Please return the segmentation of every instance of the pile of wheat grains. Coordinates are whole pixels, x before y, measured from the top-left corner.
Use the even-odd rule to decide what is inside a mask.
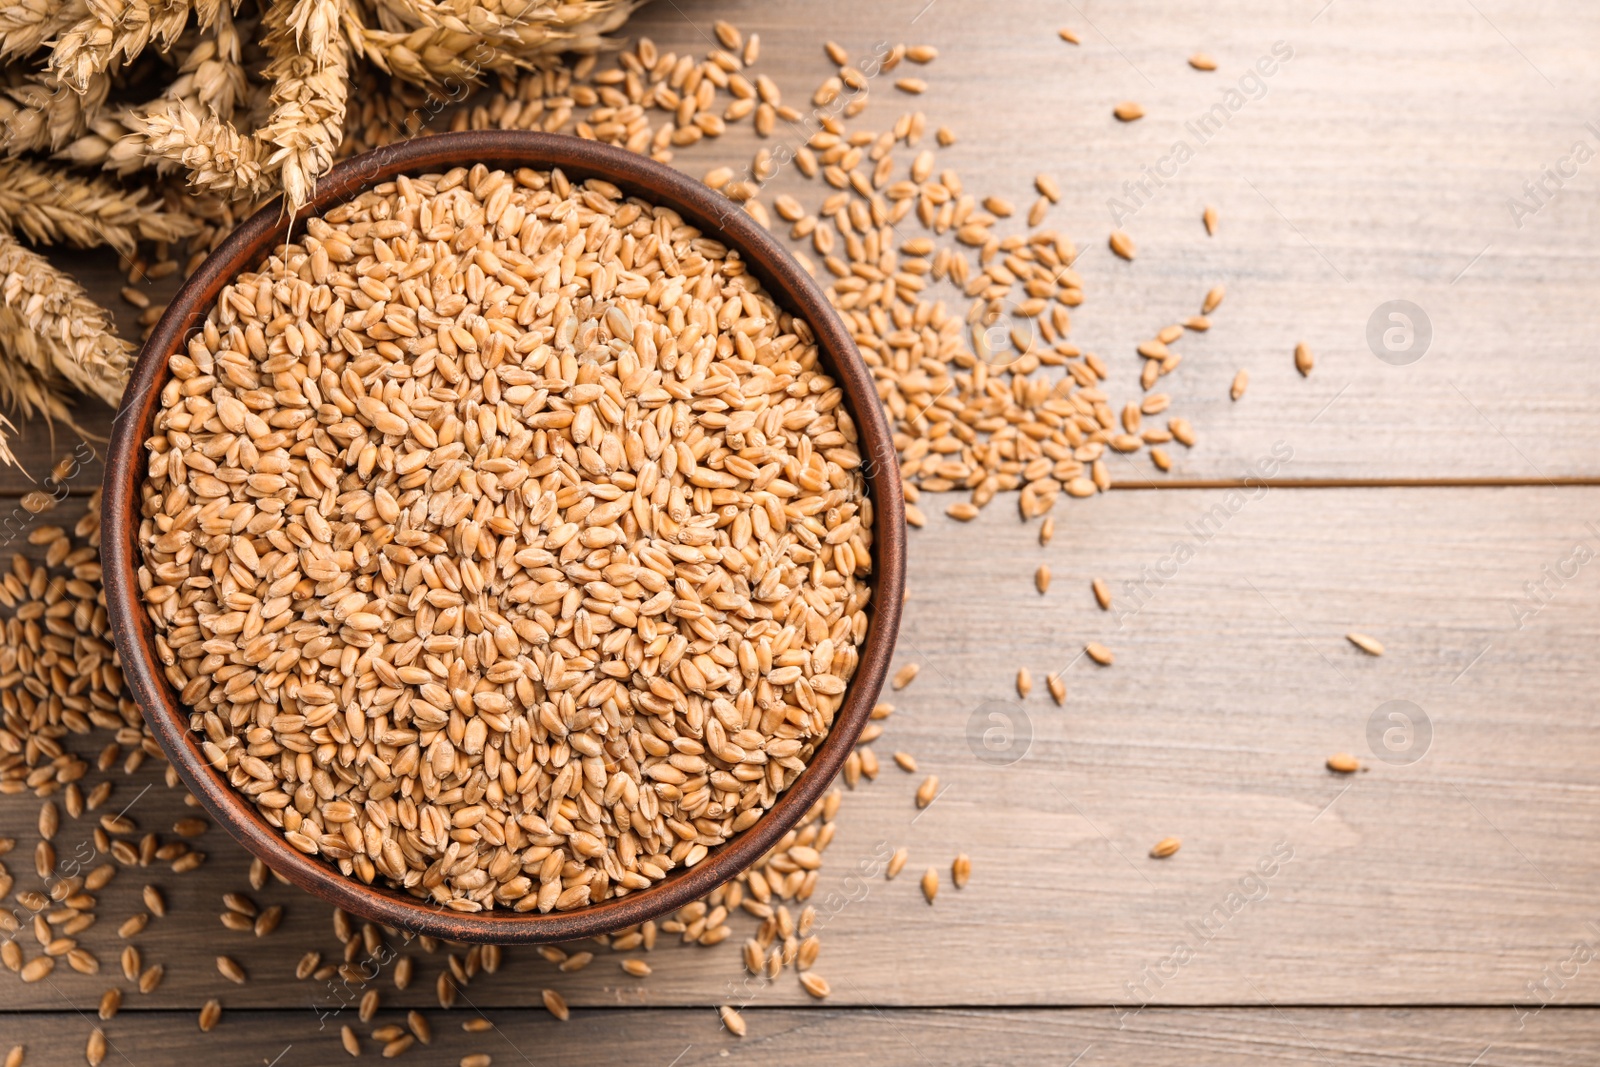
[[[1111,487],[1113,458],[1145,452],[1156,471],[1167,472],[1174,462],[1164,446],[1196,442],[1191,423],[1168,413],[1173,398],[1155,387],[1182,362],[1175,343],[1188,332],[1205,331],[1224,291],[1216,286],[1199,301],[1202,313],[1158,327],[1138,348],[1140,396],[1114,407],[1105,389],[1109,364],[1071,341],[1072,314],[1085,301],[1086,281],[1073,265],[1080,252],[1070,237],[1045,225],[1063,190],[1049,173],[1037,174],[1025,214],[1005,195],[971,193],[956,170],[940,167],[922,110],[904,109],[889,122],[863,128],[855,123],[879,92],[909,101],[926,89],[925,79],[892,76],[905,62],[927,67],[939,57],[932,46],[897,44],[854,59],[834,41],[823,50],[838,70],[795,105],[769,76],[752,72],[760,57],[760,39],[720,22],[717,44],[703,59],[662,51],[646,38],[605,66],[588,56],[574,67],[532,72],[452,116],[452,128],[565,130],[673,162],[675,153],[748,120],[763,144],[741,172],[721,165],[703,178],[764,225],[787,224],[786,234],[821,259],[820,267],[802,251],[798,258],[821,279],[874,375],[895,430],[911,524],[921,526],[920,492],[966,491],[969,498],[946,507],[951,518],[970,520],[1000,492],[1015,491],[1023,519],[1045,515],[1062,495],[1088,498]],[[815,209],[768,187],[789,169],[824,186]],[[362,145],[383,142],[399,129],[374,117],[355,134]],[[1135,258],[1132,241],[1118,230],[1108,241],[1118,256]],[[941,284],[969,303],[957,314],[935,293]],[[955,143],[956,133],[941,125],[931,137],[941,149]]]
[[[152,570],[153,596],[188,614],[165,638],[176,683],[191,683],[212,751],[295,837],[357,877],[408,879],[457,907],[578,904],[583,894],[625,892],[624,819],[631,833],[647,795],[661,802],[650,824],[657,852],[639,838],[632,870],[645,879],[682,863],[756,810],[818,736],[814,718],[833,698],[811,685],[816,676],[847,678],[855,636],[791,624],[774,612],[764,651],[760,632],[745,627],[769,690],[800,670],[786,692],[801,714],[772,726],[802,743],[774,760],[764,696],[753,705],[736,697],[747,674],[739,646],[705,636],[706,619],[737,613],[732,597],[748,596],[753,607],[795,602],[757,597],[749,567],[722,551],[737,535],[754,538],[761,508],[740,534],[717,496],[738,490],[682,482],[675,497],[664,463],[688,471],[727,472],[729,421],[691,389],[692,413],[703,424],[687,453],[664,444],[678,427],[654,425],[660,445],[655,485],[669,485],[665,506],[645,510],[680,534],[666,558],[629,555],[591,518],[638,490],[637,444],[606,445],[609,414],[636,396],[617,350],[604,384],[580,374],[582,349],[612,348],[630,327],[639,347],[658,340],[639,317],[568,299],[572,374],[552,342],[544,365],[520,383],[499,374],[532,352],[492,353],[506,336],[484,311],[482,328],[440,328],[457,294],[434,290],[435,263],[410,274],[396,242],[415,252],[430,242],[398,233],[414,216],[394,207],[432,194],[421,182],[380,191],[358,208],[366,219],[322,220],[290,255],[267,264],[271,279],[246,278],[219,310],[177,385],[169,444],[210,434],[207,447],[167,449],[160,477],[206,490],[169,512],[170,494],[147,530],[153,550],[169,554],[165,575],[197,579],[186,598]],[[1001,193],[968,192],[958,174],[937,162],[957,135],[910,106],[875,124],[863,118],[871,100],[910,101],[927,87],[922,77],[882,77],[906,62],[927,65],[938,53],[929,46],[893,46],[856,60],[830,41],[824,51],[833,71],[812,92],[784,90],[758,67],[761,42],[723,22],[705,55],[673,54],[645,39],[606,58],[501,78],[497,89],[441,117],[452,128],[531,128],[580,135],[670,161],[744,122],[763,141],[746,168],[713,167],[705,182],[800,246],[797,255],[824,283],[878,381],[894,427],[913,525],[920,491],[964,490],[949,515],[963,521],[1008,489],[1026,520],[1049,512],[1060,496],[1088,496],[1106,490],[1114,463],[1143,453],[1163,472],[1168,442],[1195,443],[1193,426],[1178,416],[1156,424],[1173,403],[1154,387],[1182,361],[1176,342],[1209,327],[1220,285],[1198,302],[1200,315],[1155,327],[1132,353],[1141,396],[1114,405],[1105,389],[1116,365],[1071,343],[1072,318],[1089,289],[1074,265],[1079,249],[1045,222],[1063,192],[1050,174],[1038,174],[1023,208]],[[95,828],[93,868],[67,871],[49,839],[61,821],[104,809],[118,771],[163,758],[122,691],[92,560],[81,554],[99,541],[95,504],[71,538],[50,526],[32,531],[33,555],[48,554],[46,566],[17,563],[0,588],[0,612],[11,614],[0,642],[0,792],[45,797],[33,871],[0,880],[22,906],[0,962],[35,982],[62,960],[95,971],[99,962],[71,934],[108,913],[124,942],[121,961],[129,992],[153,993],[175,961],[140,956],[140,932],[166,911],[161,891],[108,886],[118,871],[166,862],[174,873],[195,870],[207,857],[192,845],[207,820],[188,817],[164,835],[106,815]],[[811,904],[843,795],[834,789],[764,858],[720,889],[662,920],[571,946],[543,946],[529,965],[559,972],[523,982],[559,984],[559,977],[591,967],[602,948],[631,980],[644,980],[661,936],[714,946],[733,935],[737,914],[757,925],[742,944],[748,997],[789,967],[799,973],[803,990],[826,997],[832,988],[814,969],[829,911]],[[388,1008],[382,987],[432,982],[441,1010],[457,1006],[461,989],[501,970],[505,954],[494,946],[454,946],[333,915],[331,944],[309,943],[294,972],[304,982],[360,989],[359,1005],[336,1007],[337,1039],[349,1051],[393,1055],[438,1038],[421,1012]],[[342,155],[423,131],[439,109],[407,87],[375,81],[353,98]],[[492,437],[511,444],[498,405],[526,403],[535,393],[574,412],[567,426],[533,426],[522,459],[482,468],[468,455]],[[518,533],[478,503],[520,498],[506,480],[552,480],[543,555],[519,561]],[[258,860],[218,902],[230,937],[270,936],[285,905],[257,903],[277,891]],[[826,531],[839,529],[829,508],[793,523],[788,561],[767,560],[799,578],[820,568],[858,586]],[[472,302],[520,296],[529,281],[506,257],[447,246],[466,276]],[[828,429],[827,388],[797,394],[811,400],[819,419],[794,442],[812,470],[854,470],[828,452],[849,451],[847,421]],[[622,701],[689,703],[684,677],[725,698],[699,702],[703,733],[663,736],[657,725],[689,726],[689,714],[637,715],[622,731]],[[495,731],[521,697],[525,660],[540,676],[573,680],[536,701],[556,714],[534,716],[525,744],[511,731]],[[893,706],[880,703],[842,773],[850,789],[877,778],[873,743],[883,736]],[[256,707],[231,722],[264,679],[287,692],[287,672],[307,662],[312,681],[296,682],[295,700],[310,712]],[[572,846],[553,879],[478,857],[504,856],[510,840],[549,856]],[[466,175],[457,193],[488,210],[536,190],[513,176],[479,199],[489,175]],[[557,260],[564,284],[579,278],[593,292],[595,249],[567,235]],[[629,766],[603,777],[582,746],[626,733]],[[535,595],[510,610],[480,608],[479,594],[514,586],[505,565],[522,569]],[[423,398],[419,414],[416,344],[435,337],[430,373],[450,395]],[[737,346],[805,326],[775,318],[752,332],[704,323]],[[778,195],[769,182],[793,171],[822,187],[810,208],[797,195]],[[723,301],[740,324],[771,318],[763,296]],[[226,977],[248,978],[249,941],[237,942],[217,966]],[[530,772],[540,803],[513,813],[501,804]],[[424,862],[427,841],[470,839],[450,863]],[[739,778],[732,748],[770,758],[761,778]],[[455,482],[432,487],[443,466],[400,469],[402,454],[455,468]],[[500,388],[484,420],[485,396],[470,419],[461,400],[474,389]],[[892,879],[908,865],[910,848],[896,847],[876,870]],[[610,190],[578,189],[583,206],[568,219],[594,215]],[[826,496],[842,487],[777,476],[798,494]],[[614,302],[661,306],[606,276]],[[75,734],[103,738],[98,760],[72,754]],[[434,430],[433,442],[383,435],[421,421]],[[113,977],[101,1003],[100,1019],[114,1018],[123,997]],[[720,1023],[737,1037],[747,1023],[733,1005],[719,1008]],[[950,862],[950,883],[960,889],[973,871],[967,855]],[[539,998],[553,1016],[568,1016],[565,997],[546,987]],[[222,992],[199,1013],[208,1031],[222,1019]],[[388,796],[359,806],[340,796],[372,787]],[[167,534],[212,508],[187,542]],[[942,878],[930,865],[921,894],[932,904]],[[298,394],[306,415],[285,414],[279,393]],[[635,664],[610,642],[655,650]],[[344,288],[339,314],[314,291]],[[89,1061],[105,1054],[105,1035],[89,1034]],[[325,696],[363,714],[327,716]],[[480,1012],[461,1025],[471,1035],[492,1025]],[[937,790],[911,781],[907,807]],[[18,935],[32,925],[39,948],[25,953]],[[951,312],[939,289],[966,300],[965,312]],[[910,777],[919,766],[906,751],[893,761]],[[457,528],[450,501],[473,497]],[[1137,255],[1125,234],[1111,249],[1125,258]],[[630,684],[653,660],[654,685]],[[416,510],[416,492],[449,499]],[[409,530],[376,547],[374,531]],[[412,659],[397,664],[401,646],[420,641]],[[857,512],[864,549],[871,512]],[[360,336],[359,352],[345,347],[341,331]],[[1048,685],[1058,703],[1065,689],[1053,673]],[[916,665],[906,665],[894,688],[910,683]],[[584,500],[572,489],[611,486]],[[371,261],[368,277],[355,277],[352,264]],[[394,709],[405,703],[411,725],[400,725]],[[485,227],[491,246],[510,231]],[[641,522],[631,506],[614,523]],[[313,443],[295,454],[305,424]],[[710,263],[714,244],[690,252]],[[735,289],[750,282],[741,274],[723,280]],[[456,678],[445,657],[461,661]],[[147,326],[162,309],[144,312]]]

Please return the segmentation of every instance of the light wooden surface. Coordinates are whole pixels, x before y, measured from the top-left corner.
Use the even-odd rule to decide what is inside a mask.
[[[776,1009],[749,1011],[750,1033],[742,1041],[716,1029],[714,1011],[577,1010],[565,1026],[546,1016],[490,1011],[496,1032],[472,1034],[436,1023],[431,1046],[414,1045],[398,1062],[454,1064],[466,1053],[487,1051],[495,1064],[539,1064],[594,1056],[592,1062],[700,1067],[744,1061],[878,1067],[885,1063],[969,1067],[1019,1063],[1139,1064],[1145,1067],[1253,1067],[1267,1064],[1452,1067],[1473,1063],[1523,1067],[1590,1062],[1600,1034],[1595,1012],[1553,1009],[1516,1042],[1505,1042],[1501,1010],[1416,1009],[1153,1009],[1121,1028],[1101,1010],[981,1010],[948,1008],[887,1012]],[[299,1011],[224,1012],[224,1022],[209,1035],[199,1034],[189,1013],[149,1012],[120,1017],[108,1028],[108,1064],[179,1064],[196,1047],[227,1046],[235,1063],[350,1063],[346,1054]],[[55,1016],[23,1015],[37,1035],[29,1047],[45,1063],[81,1063],[86,1027],[61,1028]],[[363,1057],[375,1060],[378,1048],[364,1041]],[[382,1022],[404,1021],[397,1013],[387,1013]]]
[[[409,991],[380,976],[383,1024],[404,1007],[426,1008],[440,1039],[403,1062],[449,1063],[484,1048],[500,1063],[599,1056],[602,1062],[945,1062],[1585,1064],[1596,1046],[1600,945],[1600,742],[1595,733],[1596,564],[1549,581],[1579,545],[1600,554],[1600,374],[1594,359],[1595,161],[1518,229],[1505,202],[1590,132],[1600,12],[1586,5],[1345,0],[1212,5],[1011,3],[655,2],[629,24],[670,50],[705,50],[716,16],[763,34],[762,69],[800,96],[829,72],[819,44],[827,36],[862,54],[880,40],[937,44],[920,99],[881,86],[855,128],[883,129],[910,106],[961,137],[940,155],[974,191],[1028,203],[1033,172],[1050,170],[1067,192],[1051,219],[1079,242],[1089,298],[1074,316],[1074,338],[1112,364],[1114,401],[1137,390],[1135,343],[1184,314],[1218,281],[1230,291],[1209,335],[1187,337],[1169,390],[1202,439],[1168,477],[1144,464],[1112,469],[1124,491],[1057,506],[1057,538],[1045,549],[1004,498],[964,526],[929,497],[930,527],[911,536],[910,597],[897,660],[923,665],[876,745],[883,771],[847,797],[820,893],[833,891],[818,968],[835,992],[819,1007],[792,978],[745,988],[736,940],[712,949],[659,945],[644,982],[624,975],[605,949],[584,972],[563,975],[529,950],[509,950],[500,973],[475,978],[457,1011],[438,1011],[432,990],[446,953],[421,954]],[[253,896],[287,907],[283,928],[261,941],[220,927],[221,893],[245,887],[243,855],[215,829],[200,873],[123,871],[105,895],[107,917],[83,938],[104,962],[103,974],[4,986],[0,1046],[26,1040],[32,1063],[77,1062],[102,989],[119,984],[116,928],[146,879],[163,886],[174,907],[139,938],[147,961],[168,966],[160,991],[128,999],[107,1032],[123,1062],[144,1066],[197,1052],[231,1062],[336,1063],[339,997],[292,977],[300,951],[337,951],[326,909],[282,885]],[[1295,57],[1125,225],[1141,248],[1131,265],[1107,254],[1108,201],[1278,39]],[[1367,317],[1389,299],[1410,299],[1429,312],[1435,339],[1420,362],[1392,367],[1368,349]],[[164,831],[188,809],[145,770],[116,786],[142,830]],[[1409,701],[1432,734],[1416,761],[1378,759],[1389,701]],[[746,129],[679,155],[688,172],[747,162],[755,140]],[[924,903],[915,878],[963,850],[973,857],[972,885]],[[1235,480],[1275,447],[1288,456],[1267,492],[1187,487]],[[27,426],[21,452],[37,476],[76,440]],[[899,880],[849,880],[850,870],[903,843],[913,857]],[[0,833],[32,843],[33,806],[0,797]],[[504,1027],[499,1047],[458,1032],[471,1002]],[[565,1028],[529,1006],[548,985],[579,1009]],[[748,1002],[743,1042],[718,1029],[711,1007]],[[199,1036],[191,1014],[211,995],[227,1008],[218,1031]],[[1022,730],[998,754],[982,746],[994,712]],[[223,983],[210,960],[225,951],[247,967],[248,986]],[[814,205],[823,191],[788,172],[770,186]],[[1340,779],[1322,765],[1337,750],[1363,758],[1367,772]],[[928,772],[947,790],[919,817],[911,795]],[[1354,628],[1381,638],[1388,654],[1368,658],[1343,639]],[[1099,612],[1088,593],[1093,576],[1113,586],[1117,611]],[[1116,651],[1113,668],[1077,657],[1089,639]],[[1291,365],[1300,339],[1319,355],[1310,380]],[[1051,703],[1043,678],[1065,669],[1068,705]],[[1137,98],[1150,116],[1125,126],[1109,110]],[[1230,403],[1226,385],[1241,366],[1253,376],[1245,399]],[[1013,685],[1018,666],[1032,671],[1035,692],[1019,705]],[[1185,845],[1165,862],[1145,852],[1167,834]],[[1201,75],[1183,61],[1203,48],[1220,68]],[[1206,202],[1222,213],[1214,239],[1198,223]],[[1048,596],[1032,588],[1040,561],[1055,573]],[[59,850],[88,834],[87,822],[62,829]],[[893,767],[900,749],[918,757],[916,777]],[[1060,24],[1083,34],[1078,48],[1055,37]],[[31,887],[21,848],[7,863]]]

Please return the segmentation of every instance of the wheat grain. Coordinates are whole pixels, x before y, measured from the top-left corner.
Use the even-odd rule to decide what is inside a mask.
[[[40,807],[37,823],[38,832],[40,837],[46,840],[52,839],[60,827],[60,814],[59,809],[53,801],[47,800]]]
[[[1067,694],[1065,682],[1059,672],[1051,672],[1046,676],[1047,687],[1055,703],[1059,706],[1064,706]]]
[[[1352,631],[1346,635],[1348,641],[1363,652],[1375,657],[1383,655],[1385,650],[1383,644],[1375,638],[1360,632]]]
[[[813,971],[805,971],[800,976],[800,982],[805,991],[815,999],[824,999],[831,994],[831,986],[828,981]]]
[[[744,1037],[747,1032],[746,1024],[742,1016],[736,1009],[729,1005],[723,1005],[718,1008],[719,1017],[723,1026],[736,1037]]]
[[[1166,858],[1176,853],[1181,847],[1181,840],[1176,837],[1166,837],[1157,842],[1151,849],[1149,854],[1153,858]]]
[[[903,869],[909,857],[909,850],[903,846],[898,848],[892,854],[886,866],[886,880],[893,880]]]
[[[415,1036],[411,1034],[403,1034],[385,1042],[380,1053],[383,1058],[396,1058],[410,1049],[416,1042]]]
[[[1294,361],[1296,368],[1303,377],[1309,377],[1314,365],[1314,358],[1309,348],[1305,343],[1301,342],[1296,345],[1294,352]]]
[[[1356,758],[1346,753],[1341,752],[1328,757],[1326,765],[1329,770],[1339,773],[1349,774],[1360,770],[1361,764]]]
[[[592,952],[578,952],[570,955],[558,965],[558,970],[564,973],[574,973],[583,969],[595,958]]]
[[[273,905],[262,911],[249,928],[257,938],[264,937],[276,930],[281,923],[284,912],[283,905]]]

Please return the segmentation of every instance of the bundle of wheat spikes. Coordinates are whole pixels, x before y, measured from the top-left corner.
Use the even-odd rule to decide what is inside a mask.
[[[0,0],[0,401],[25,415],[39,413],[71,424],[69,396],[74,390],[117,405],[126,381],[134,345],[117,335],[110,313],[93,302],[72,278],[20,243],[107,246],[131,259],[140,241],[156,242],[163,257],[173,241],[221,234],[246,207],[282,192],[290,206],[304,205],[340,150],[350,81],[360,63],[450,102],[487,77],[543,64],[563,52],[595,52],[641,0],[230,0]],[[15,462],[5,438],[11,424],[0,415],[0,460]]]

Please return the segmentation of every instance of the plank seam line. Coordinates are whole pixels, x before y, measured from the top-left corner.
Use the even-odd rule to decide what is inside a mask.
[[[1438,1011],[1502,1012],[1517,1006],[1511,1003],[1485,1004],[1442,1002],[1361,1002],[1278,1004],[1240,1002],[1213,1004],[1176,1003],[1144,1005],[1143,1012],[1182,1011],[1215,1012],[1236,1011]],[[1103,1004],[1005,1004],[1001,1005],[961,1004],[881,1005],[864,1004],[791,1004],[747,1005],[740,1012],[949,1012],[990,1013],[1043,1012],[1088,1014],[1115,1011],[1114,1006]],[[570,1005],[574,1011],[605,1013],[654,1012],[702,1013],[707,1005],[574,1005]],[[180,1008],[139,1006],[123,1004],[118,1015],[190,1015],[199,1010],[198,1006]],[[299,1014],[307,1010],[303,1007],[253,1005],[224,1007],[231,1014]],[[0,1008],[0,1016],[66,1016],[78,1014],[76,1009]],[[1600,1009],[1600,1001],[1546,1005],[1545,1012],[1586,1012]],[[522,1012],[526,1005],[481,1006],[484,1012]],[[416,1011],[440,1011],[424,1003]]]
[[[1600,486],[1600,475],[1594,476],[1568,476],[1542,479],[1530,478],[1470,478],[1317,478],[1295,479],[1183,479],[1113,482],[1110,491],[1142,492],[1155,491],[1232,489],[1333,489],[1396,488],[1510,488],[1589,487]],[[64,499],[86,499],[99,489],[99,485],[70,488]],[[17,492],[0,497],[20,498],[24,493]]]

